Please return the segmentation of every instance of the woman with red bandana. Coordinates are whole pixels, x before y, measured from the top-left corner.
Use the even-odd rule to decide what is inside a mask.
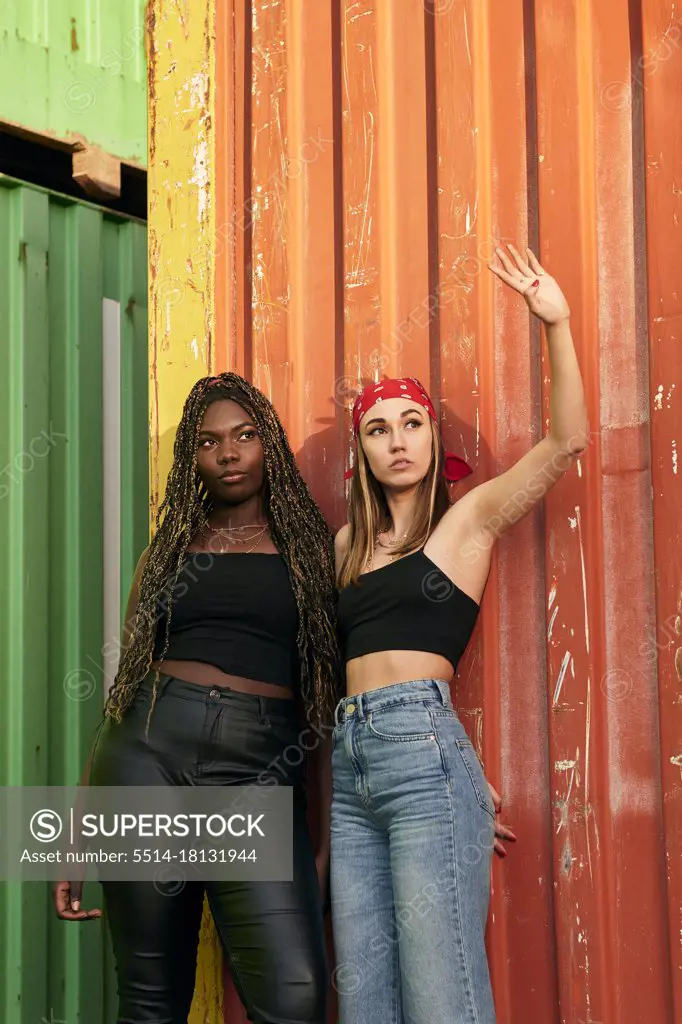
[[[446,485],[472,472],[461,459],[444,451],[432,400],[416,378],[384,380],[362,390],[352,408],[356,451],[352,475],[349,522],[336,537],[340,627],[348,691],[337,707],[333,740],[333,796],[331,826],[331,884],[336,966],[334,980],[339,996],[340,1024],[493,1024],[495,1016],[484,938],[489,899],[490,859],[495,840],[495,809],[480,763],[451,702],[450,683],[471,636],[490,569],[492,548],[499,535],[525,515],[586,447],[588,426],[582,380],[569,326],[569,307],[558,285],[528,249],[526,259],[510,246],[489,269],[524,298],[532,313],[544,323],[551,367],[551,426],[546,436],[506,472],[477,486],[451,505]],[[510,501],[515,502],[515,515],[504,515]]]

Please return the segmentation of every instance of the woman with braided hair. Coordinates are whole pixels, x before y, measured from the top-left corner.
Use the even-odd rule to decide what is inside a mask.
[[[138,564],[127,608],[122,655],[84,780],[93,785],[244,785],[272,781],[293,788],[293,882],[193,881],[171,899],[152,881],[106,881],[102,883],[116,959],[119,987],[118,1024],[185,1024],[192,1002],[203,897],[206,892],[224,952],[250,1020],[259,1024],[323,1024],[327,981],[322,906],[328,860],[328,822],[321,822],[321,849],[315,857],[307,828],[303,751],[315,745],[302,740],[301,710],[313,726],[327,720],[336,701],[339,670],[335,623],[333,543],[327,526],[297,468],[286,434],[269,400],[234,372],[198,381],[187,398],[175,440],[174,459],[152,542]],[[80,909],[82,883],[57,882],[53,891],[58,916],[66,920],[85,920],[100,916],[101,911]],[[299,764],[281,755],[291,744],[302,751]],[[324,745],[317,745],[324,764]]]

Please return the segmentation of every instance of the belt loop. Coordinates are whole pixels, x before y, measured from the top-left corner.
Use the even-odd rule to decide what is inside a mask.
[[[449,684],[443,680],[437,679],[439,680],[435,680],[444,707],[448,708],[452,706],[451,696]]]

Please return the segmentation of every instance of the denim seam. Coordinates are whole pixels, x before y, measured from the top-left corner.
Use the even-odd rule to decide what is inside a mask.
[[[382,700],[376,703],[369,701],[370,706],[367,715],[389,708],[404,707],[412,704],[419,703],[424,705],[430,698],[422,694],[417,696],[409,698],[397,698]]]
[[[485,795],[481,792],[472,770],[471,766],[465,754],[465,749],[471,749],[475,757],[476,755],[475,751],[469,740],[460,739],[456,739],[455,742],[462,761],[465,767],[472,784],[479,805],[495,820],[495,812],[489,805],[485,798]]]
[[[404,1019],[404,1015],[402,1012],[402,1004],[401,991],[402,981],[400,965],[400,949],[399,940],[394,957],[394,961],[396,976],[396,983],[394,989],[395,993],[394,1014],[394,1020],[395,1024],[400,1024]],[[394,906],[394,917],[395,915],[395,904]]]
[[[473,988],[465,948],[459,900],[459,884],[457,870],[457,849],[455,823],[455,813],[451,777],[447,774],[447,779],[450,807],[451,837],[452,867],[454,879],[455,899],[455,913],[457,924],[457,931],[459,939],[459,951],[466,983],[467,996],[473,1024],[480,1024],[480,1020],[473,997]]]
[[[350,738],[351,754],[350,759],[355,774],[355,762],[359,767],[359,771],[357,780],[360,784],[360,791],[356,790],[363,806],[373,815],[369,790],[369,782],[367,765],[362,756],[359,744],[354,742],[353,730],[350,730]]]
[[[392,735],[382,733],[376,729],[372,723],[373,713],[370,713],[367,718],[367,723],[369,731],[376,737],[382,740],[393,742],[409,742],[429,740],[435,738],[434,732],[422,733],[403,735]]]
[[[450,777],[447,766],[447,763],[442,741],[438,734],[435,722],[433,722],[434,730],[434,737],[438,746],[441,762],[441,766],[445,775],[448,785],[448,789],[450,786]],[[434,714],[430,711],[431,716]]]

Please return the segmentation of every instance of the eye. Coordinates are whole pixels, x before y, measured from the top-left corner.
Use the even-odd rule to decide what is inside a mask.
[[[258,436],[257,431],[253,428],[248,428],[239,435],[239,440],[245,439],[248,441],[252,440]]]
[[[422,426],[422,421],[415,419],[411,419],[406,422],[406,427],[409,426],[418,428],[418,427]]]
[[[198,449],[205,448],[216,443],[214,439],[206,438],[199,442]]]
[[[377,436],[377,433],[384,432],[384,428],[380,426],[377,426],[368,431],[367,436],[373,437],[372,436]]]

